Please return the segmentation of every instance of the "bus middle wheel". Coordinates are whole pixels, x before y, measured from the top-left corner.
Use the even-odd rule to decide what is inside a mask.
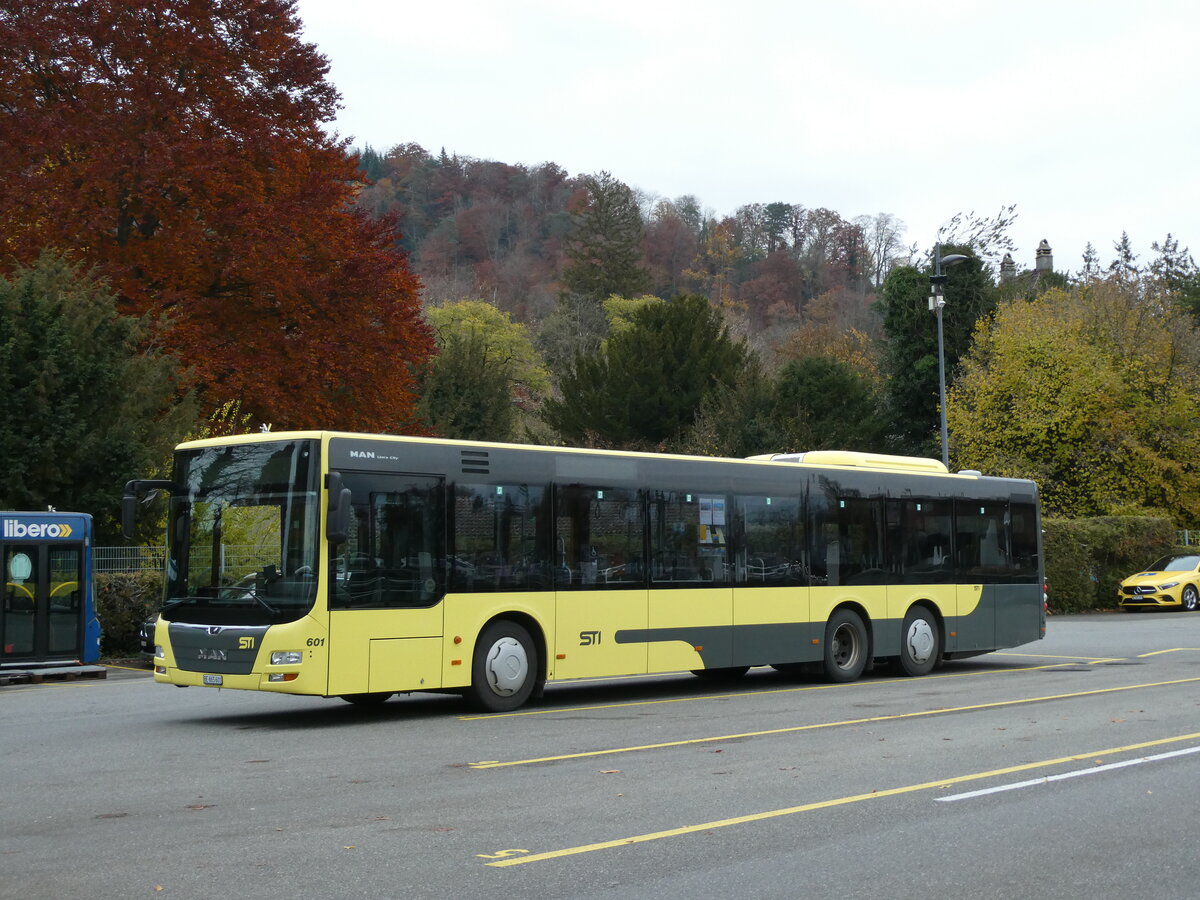
[[[854,682],[861,676],[869,660],[869,640],[866,628],[860,616],[851,609],[840,609],[835,611],[828,621],[825,630],[823,671],[827,680],[837,683]]]

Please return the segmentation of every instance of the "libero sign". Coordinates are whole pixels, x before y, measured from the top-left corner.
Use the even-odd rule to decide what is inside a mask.
[[[25,539],[70,538],[75,531],[68,522],[46,522],[28,521],[12,518],[3,518],[2,538],[9,539]]]

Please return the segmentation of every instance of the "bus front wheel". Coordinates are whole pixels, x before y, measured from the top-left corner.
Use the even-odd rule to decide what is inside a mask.
[[[837,683],[854,682],[862,675],[869,658],[869,638],[864,624],[860,616],[851,609],[840,609],[835,611],[828,621],[825,630],[823,671],[827,680]]]
[[[539,663],[537,650],[527,630],[516,622],[501,620],[492,623],[485,628],[476,642],[473,659],[471,684],[466,695],[475,708],[489,712],[503,712],[518,708],[530,697],[536,684]]]

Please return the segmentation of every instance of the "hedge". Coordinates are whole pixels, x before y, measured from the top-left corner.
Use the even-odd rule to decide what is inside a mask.
[[[163,574],[155,569],[125,573],[103,573],[95,575],[95,593],[96,613],[101,625],[101,653],[105,656],[135,655],[140,652],[139,629],[142,622],[161,607],[163,588]]]
[[[1078,519],[1049,518],[1043,519],[1045,564],[1049,609],[1056,614],[1116,608],[1116,588],[1121,580],[1145,568],[1162,555],[1195,548],[1178,548],[1177,528],[1170,519],[1156,517],[1115,516]]]

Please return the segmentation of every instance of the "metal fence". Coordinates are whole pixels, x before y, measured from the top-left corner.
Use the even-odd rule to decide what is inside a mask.
[[[135,547],[93,547],[93,568],[96,573],[119,573],[151,570],[161,572],[165,570],[166,559],[165,548],[161,546],[139,546]],[[245,546],[227,545],[222,549],[222,571],[243,574],[254,571],[269,562],[270,553],[265,553],[261,547],[250,545]],[[212,557],[206,552],[208,548],[193,548],[191,559],[193,569],[206,569]]]
[[[93,547],[93,565],[95,573],[113,573],[149,570],[163,571],[165,567],[165,548],[160,546],[139,546],[135,547]]]

